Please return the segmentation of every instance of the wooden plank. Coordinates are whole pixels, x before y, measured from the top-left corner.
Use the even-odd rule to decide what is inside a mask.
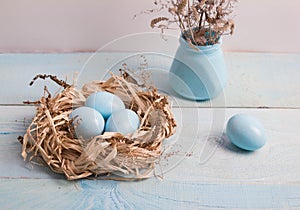
[[[214,100],[205,102],[195,102],[184,100],[173,92],[167,81],[169,68],[172,61],[172,55],[167,55],[155,53],[145,53],[148,63],[147,69],[153,72],[153,76],[154,84],[158,86],[160,90],[169,94],[177,102],[177,106],[186,107],[273,107],[300,108],[300,90],[298,81],[300,80],[299,62],[300,54],[278,54],[256,53],[238,53],[226,52],[225,57],[228,69],[229,77],[228,85],[225,89],[224,93]],[[62,78],[67,77],[69,82],[73,81],[74,72],[81,71],[78,84],[79,86],[86,82],[98,79],[103,79],[107,73],[106,69],[113,69],[116,73],[123,62],[129,63],[132,68],[136,69],[141,61],[140,54],[132,53],[114,53],[100,52],[94,55],[90,53],[58,54],[0,54],[1,85],[6,88],[1,90],[0,104],[20,104],[25,100],[37,100],[43,93],[43,86],[47,84],[52,92],[56,91],[58,87],[48,82],[38,82],[33,87],[29,87],[28,84],[32,77],[40,73],[54,74]]]
[[[0,201],[2,209],[152,209],[222,209],[299,209],[300,205],[299,198],[300,186],[279,184],[275,185],[261,185],[237,183],[238,184],[226,183],[205,183],[183,180],[179,182],[167,180],[150,179],[138,182],[122,182],[99,180],[84,180],[75,182],[71,182],[63,180],[47,179],[0,179]]]
[[[289,183],[291,184],[300,182],[300,162],[294,160],[300,159],[300,143],[299,139],[300,109],[222,109],[173,108],[178,125],[176,134],[164,142],[166,150],[161,161],[161,165],[157,167],[156,173],[163,176],[168,180],[178,181],[182,180],[182,171],[185,171],[185,178],[190,181],[197,181],[201,182],[210,181],[214,182],[218,181],[268,183],[272,184],[277,183]],[[25,132],[26,126],[35,112],[33,107],[4,106],[0,107],[0,177],[19,178],[19,177],[34,178],[44,178],[55,177],[44,167],[33,166],[27,163],[24,163],[20,156],[21,146],[17,141],[17,136],[21,135]],[[230,144],[227,138],[222,134],[223,128],[229,117],[237,113],[248,113],[260,119],[264,125],[266,129],[268,140],[267,144],[261,149],[255,152],[246,152],[241,150]]]
[[[65,79],[71,84],[74,80],[74,76],[76,72],[81,73],[84,65],[85,67],[85,73],[80,76],[81,80],[90,81],[95,79],[95,75],[100,74],[108,67],[109,63],[115,63],[122,57],[124,57],[124,53],[113,54],[107,53],[95,54],[94,57],[96,61],[92,60],[85,65],[86,63],[93,54],[91,53],[68,53],[64,54],[0,54],[0,68],[1,76],[0,81],[3,88],[1,92],[0,104],[22,104],[23,101],[28,100],[34,101],[40,98],[43,94],[43,88],[45,84],[53,94],[57,91],[59,87],[48,81],[38,81],[34,86],[30,87],[29,83],[36,74],[48,74],[57,75],[60,79]]]

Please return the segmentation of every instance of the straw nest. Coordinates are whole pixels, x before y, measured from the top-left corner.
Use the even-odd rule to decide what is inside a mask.
[[[36,76],[31,84],[38,78],[44,79],[48,77],[63,87],[63,90],[52,97],[45,87],[45,94],[38,102],[26,102],[38,105],[36,114],[28,128],[24,136],[19,138],[20,142],[23,144],[22,153],[24,160],[28,159],[33,162],[37,162],[42,159],[54,172],[64,174],[68,180],[72,180],[101,175],[109,175],[113,174],[130,177],[136,179],[146,178],[150,176],[162,153],[162,141],[172,135],[175,131],[176,124],[167,97],[158,93],[155,88],[149,89],[144,88],[139,84],[127,73],[123,72],[120,76],[113,75],[106,81],[94,81],[84,85],[81,89],[77,89],[74,85],[70,85],[52,75],[40,75]],[[107,91],[117,95],[122,99],[126,107],[133,110],[139,115],[141,122],[139,129],[131,135],[123,135],[119,133],[106,132],[102,135],[96,136],[90,139],[84,139],[76,138],[72,123],[72,119],[69,119],[69,115],[74,108],[82,106],[88,96],[92,93],[99,91]]]

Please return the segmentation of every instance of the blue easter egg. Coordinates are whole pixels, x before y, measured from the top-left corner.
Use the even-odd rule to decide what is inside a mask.
[[[97,92],[90,95],[87,99],[85,103],[85,106],[90,107],[95,109],[99,112],[101,113],[105,120],[114,112],[115,112],[126,109],[125,108],[125,106],[122,100],[117,96],[111,93],[103,91],[104,92]]]
[[[246,114],[238,114],[232,117],[231,117],[227,124],[226,131],[226,133],[230,141],[235,145],[240,148],[245,150],[252,151],[256,150],[262,147],[266,142],[266,137],[265,130],[261,122],[259,121],[255,118]]]
[[[70,116],[69,114],[69,119],[74,119],[73,124],[76,134],[77,138],[89,139],[95,136],[100,135],[101,135],[104,129],[105,123],[105,122],[102,116],[99,112],[94,109],[87,107],[80,107],[71,112]]]
[[[106,123],[105,130],[105,132],[118,132],[123,134],[124,135],[131,133],[132,133],[139,128],[140,122],[138,115],[133,111],[128,109],[125,109],[120,111],[112,113],[110,117],[108,119]]]

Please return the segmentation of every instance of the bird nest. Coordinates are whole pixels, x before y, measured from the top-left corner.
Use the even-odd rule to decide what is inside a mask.
[[[156,88],[152,88],[146,89],[135,80],[127,73],[123,72],[121,76],[113,75],[106,81],[94,81],[84,85],[81,89],[77,89],[74,84],[70,85],[52,75],[40,75],[36,76],[31,84],[38,78],[44,79],[48,77],[63,87],[63,90],[52,97],[48,90],[45,87],[45,94],[39,101],[26,103],[33,103],[37,105],[37,110],[36,114],[28,128],[25,135],[19,139],[23,145],[22,150],[22,155],[24,159],[36,162],[41,159],[45,163],[56,173],[64,174],[68,180],[74,180],[89,177],[98,177],[101,175],[117,175],[139,179],[146,178],[153,174],[153,170],[155,166],[159,161],[162,154],[162,141],[174,133],[176,125],[167,96],[159,94]],[[139,117],[141,122],[139,128],[134,133],[126,135],[113,132],[106,132],[101,135],[88,139],[77,138],[69,115],[73,109],[84,105],[86,98],[91,94],[98,91],[106,91],[114,94],[120,97],[123,101],[126,107],[136,112]]]

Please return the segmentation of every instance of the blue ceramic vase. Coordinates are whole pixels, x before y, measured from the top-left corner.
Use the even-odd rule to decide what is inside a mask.
[[[219,38],[219,42],[213,45],[201,46],[196,46],[198,50],[191,48],[184,38],[181,36],[179,40],[180,44],[178,48],[176,53],[170,69],[170,83],[175,92],[184,97],[188,99],[195,100],[208,100],[213,98],[217,96],[223,89],[226,84],[227,80],[227,71],[222,50],[221,48],[222,40]]]

